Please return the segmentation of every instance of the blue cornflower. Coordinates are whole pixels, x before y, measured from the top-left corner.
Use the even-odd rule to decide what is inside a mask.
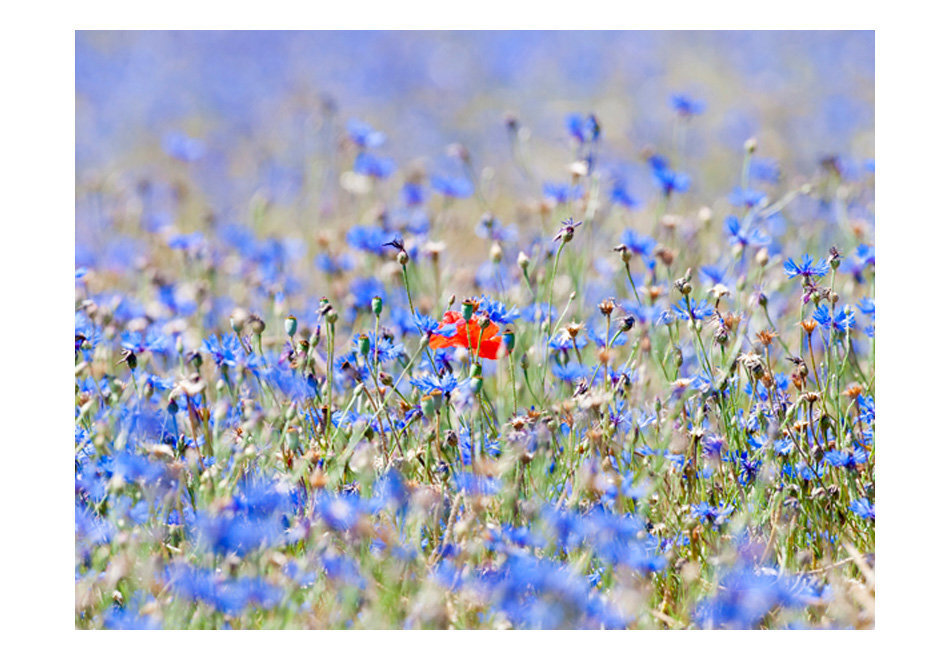
[[[453,480],[455,487],[460,491],[470,495],[494,495],[499,491],[500,485],[496,479],[489,477],[485,477],[466,472],[459,472],[454,475]]]
[[[823,460],[833,467],[843,467],[849,469],[854,469],[857,465],[854,454],[846,451],[836,450],[829,450],[823,455]]]
[[[439,325],[439,321],[429,316],[416,312],[414,318],[414,322],[420,333],[426,336],[429,336],[437,331]]]
[[[552,200],[558,204],[565,204],[571,201],[578,199],[583,196],[583,187],[579,185],[575,185],[547,182],[543,184],[543,192],[545,197]]]
[[[566,330],[564,329],[550,338],[549,347],[555,350],[568,351],[573,349],[576,343],[578,350],[584,348],[588,342],[585,335],[579,333],[576,337],[572,338]]]
[[[243,353],[237,336],[233,334],[228,334],[223,337],[217,335],[213,335],[205,339],[202,345],[205,352],[209,353],[217,365],[236,366],[239,352]]]
[[[357,156],[354,162],[353,169],[355,172],[378,179],[386,179],[395,171],[396,167],[395,162],[392,158],[379,156],[366,152],[361,152]]]
[[[385,288],[381,281],[374,277],[357,278],[352,281],[350,287],[350,292],[353,297],[353,304],[356,309],[364,309],[369,308],[372,303],[373,298],[378,297],[385,302],[387,298]]]
[[[708,523],[712,523],[718,526],[724,524],[735,508],[732,504],[724,507],[715,506],[704,502],[697,505],[692,506],[691,511],[693,516],[702,522]]]
[[[830,267],[823,258],[815,262],[810,255],[806,254],[802,257],[800,266],[790,257],[784,263],[784,270],[789,280],[800,276],[804,278],[822,277],[830,271]]]
[[[705,102],[701,100],[688,97],[687,95],[679,93],[680,94],[673,94],[670,99],[670,105],[680,116],[689,117],[701,114],[705,109]]]
[[[347,133],[349,137],[355,144],[361,148],[373,148],[381,146],[386,142],[386,134],[376,130],[369,124],[354,118],[348,121],[346,127]]]
[[[440,378],[430,373],[425,374],[417,378],[411,378],[410,383],[421,391],[425,395],[431,394],[437,390],[447,395],[456,389],[459,383],[457,378],[452,373],[446,372]]]
[[[343,254],[335,256],[325,253],[320,253],[314,260],[314,265],[322,272],[332,275],[337,275],[350,270],[356,265],[351,254]]]
[[[775,184],[779,182],[781,175],[781,170],[778,164],[775,160],[755,157],[750,160],[749,170],[749,174],[752,179],[768,183]]]
[[[169,155],[184,162],[194,162],[201,159],[204,155],[206,150],[204,142],[196,138],[192,138],[181,132],[170,132],[165,135],[162,141],[162,145],[165,152]]]
[[[678,304],[673,306],[672,310],[681,320],[688,321],[693,319],[698,320],[703,320],[714,315],[715,311],[711,304],[705,299],[698,302],[692,300],[692,304],[687,304],[687,299],[683,298]]]
[[[168,246],[172,249],[178,249],[186,251],[193,251],[203,246],[205,241],[203,233],[199,231],[189,234],[178,234],[171,236],[168,240]]]
[[[348,556],[335,553],[324,555],[321,559],[326,574],[329,579],[342,582],[353,585],[361,589],[365,589],[366,585],[366,580],[361,576],[358,563]]]
[[[319,497],[316,502],[315,510],[330,528],[339,531],[346,531],[353,528],[363,515],[367,513],[365,503],[358,495],[346,492],[332,495],[326,494]]]
[[[501,325],[510,324],[520,317],[520,313],[517,307],[508,308],[501,302],[484,295],[479,298],[478,310],[487,314],[492,322]]]
[[[484,214],[475,227],[475,233],[478,237],[489,239],[503,243],[512,243],[516,241],[518,236],[517,226],[513,224],[505,227],[499,220],[490,214]]]
[[[130,608],[113,607],[104,617],[103,626],[105,629],[116,630],[161,630],[161,621],[152,615],[143,615]]]
[[[820,596],[812,584],[808,581],[784,575],[773,569],[759,569],[740,565],[721,578],[714,596],[700,603],[693,618],[705,628],[752,629],[772,610],[778,607],[803,607],[814,602]]]
[[[772,240],[758,228],[752,227],[746,229],[742,228],[740,220],[734,215],[730,215],[725,218],[724,225],[730,244],[744,247],[749,246],[759,247],[768,245]]]
[[[699,274],[706,284],[710,286],[724,282],[726,278],[726,270],[722,267],[714,265],[705,265],[700,267]]]
[[[670,325],[674,323],[676,319],[672,311],[668,309],[663,309],[657,316],[655,323],[655,325]]]
[[[401,195],[403,202],[406,206],[412,207],[420,205],[426,200],[426,192],[424,187],[419,183],[409,181],[405,183],[401,190]]]
[[[861,498],[852,502],[850,509],[863,519],[875,520],[875,505],[866,498]]]
[[[689,189],[690,183],[690,178],[687,174],[674,171],[669,166],[667,160],[663,157],[658,155],[654,155],[649,158],[648,162],[650,166],[655,184],[663,191],[664,195],[668,197],[674,192],[685,192]]]
[[[454,198],[469,198],[474,192],[474,187],[471,181],[465,177],[459,177],[441,176],[437,175],[431,177],[431,185],[434,190],[444,196]]]
[[[371,332],[366,334],[369,340],[369,351],[367,359],[371,361],[377,361],[381,364],[389,363],[405,353],[403,344],[395,342],[393,338],[385,335],[377,337],[375,333]],[[355,335],[353,342],[357,349],[359,349],[360,337]]]
[[[854,312],[847,308],[838,311],[833,317],[829,309],[825,306],[819,304],[813,314],[813,319],[825,328],[833,330],[836,333],[844,333],[850,330],[855,324],[855,316]]]
[[[551,373],[560,380],[573,384],[582,379],[586,379],[592,373],[590,368],[576,362],[570,362],[563,365],[554,363],[551,367]]]
[[[626,229],[621,235],[620,240],[622,245],[626,246],[631,253],[639,255],[645,263],[649,262],[648,267],[652,268],[652,264],[656,262],[652,258],[656,245],[656,241],[648,235],[641,235],[632,229]]]
[[[856,261],[863,265],[875,265],[875,252],[874,247],[862,244],[856,248],[854,256]]]
[[[164,353],[168,346],[168,336],[154,326],[150,326],[145,332],[138,331],[134,332],[126,331],[121,334],[121,344],[123,348],[139,353],[143,353],[147,351],[158,354]]]
[[[568,131],[572,137],[582,144],[593,143],[598,142],[600,135],[600,127],[594,115],[587,115],[586,117],[578,113],[572,113],[567,116],[565,122]]]
[[[355,249],[362,250],[380,256],[385,254],[384,244],[391,239],[391,236],[380,227],[372,225],[355,225],[347,232],[346,239],[348,244]]]
[[[730,203],[734,206],[752,208],[758,205],[762,202],[766,200],[767,196],[764,192],[752,189],[744,189],[740,187],[734,188],[729,197]]]
[[[629,193],[624,182],[619,180],[614,180],[611,187],[610,198],[611,202],[622,206],[629,209],[637,209],[640,205],[640,200]]]

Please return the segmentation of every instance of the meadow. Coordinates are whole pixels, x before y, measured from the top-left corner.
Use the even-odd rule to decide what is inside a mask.
[[[875,528],[873,34],[729,33],[78,33],[77,40],[75,351],[75,628],[638,629],[874,628]]]

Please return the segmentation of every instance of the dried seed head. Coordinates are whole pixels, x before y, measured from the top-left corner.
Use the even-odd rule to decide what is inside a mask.
[[[266,324],[260,316],[256,314],[250,314],[248,318],[247,325],[252,334],[258,335],[262,335],[266,327]]]
[[[615,309],[615,300],[612,298],[606,298],[597,306],[602,315],[609,317]]]

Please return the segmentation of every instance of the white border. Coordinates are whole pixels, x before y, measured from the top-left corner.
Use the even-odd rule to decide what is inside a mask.
[[[227,657],[262,654],[370,655],[381,652],[482,658],[499,653],[514,656],[671,652],[677,657],[697,650],[703,657],[752,653],[783,657],[899,650],[905,639],[921,649],[941,631],[947,595],[945,496],[939,489],[946,467],[946,371],[944,275],[936,266],[946,263],[946,128],[945,73],[940,63],[948,60],[943,24],[923,3],[903,2],[884,12],[868,3],[794,2],[768,6],[760,2],[678,2],[673,6],[642,2],[621,11],[615,2],[554,2],[523,4],[490,0],[474,3],[295,3],[272,2],[63,3],[59,9],[43,3],[8,18],[2,46],[6,97],[3,104],[5,192],[3,228],[5,396],[3,563],[13,584],[4,585],[4,621],[11,649],[62,657],[107,657],[115,653],[147,658],[177,654]],[[73,433],[66,400],[71,389],[68,349],[73,262],[74,28],[145,28],[392,28],[591,29],[724,28],[877,29],[877,253],[883,276],[878,282],[878,368],[879,438],[878,631],[868,634],[776,633],[751,647],[748,633],[618,635],[568,632],[535,634],[443,633],[290,633],[279,638],[258,634],[199,636],[166,631],[162,644],[142,644],[124,634],[73,632],[72,511],[68,490],[73,470],[63,441]]]

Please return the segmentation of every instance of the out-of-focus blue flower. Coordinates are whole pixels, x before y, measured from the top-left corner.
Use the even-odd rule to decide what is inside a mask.
[[[401,189],[401,195],[404,205],[411,207],[418,206],[424,203],[426,199],[426,193],[425,189],[421,184],[413,182],[406,182]]]
[[[752,179],[772,184],[779,183],[781,175],[781,169],[775,160],[757,157],[753,157],[750,161],[749,170],[749,174]]]
[[[730,215],[725,218],[724,225],[730,244],[734,245],[760,247],[768,245],[772,240],[759,229],[753,226],[748,228],[743,228],[740,219],[734,215]]]
[[[675,171],[670,168],[666,159],[659,155],[652,155],[648,160],[651,170],[654,182],[662,191],[665,196],[669,197],[674,192],[684,193],[688,190],[691,182],[690,178],[687,174]]]
[[[656,241],[650,236],[638,234],[634,229],[625,229],[620,238],[621,243],[627,247],[631,253],[639,255],[644,262],[651,268],[655,262],[653,258],[653,253],[656,247]]]
[[[692,98],[682,93],[671,95],[670,101],[670,105],[680,116],[689,117],[701,114],[705,109],[706,105],[704,101]]]
[[[545,197],[553,201],[557,204],[565,204],[576,199],[580,199],[583,195],[583,187],[579,185],[564,184],[549,182],[543,183],[543,192]]]
[[[857,515],[863,519],[875,520],[875,505],[866,498],[861,498],[852,502],[849,508]]]
[[[204,155],[206,151],[204,142],[196,138],[192,138],[181,132],[170,132],[163,137],[162,144],[164,151],[169,155],[184,162],[194,162],[200,160]]]
[[[730,571],[720,579],[715,595],[699,604],[694,617],[706,628],[753,629],[773,608],[800,608],[818,601],[820,595],[808,579],[784,575],[773,569],[756,569],[744,564]]]
[[[577,362],[569,362],[563,365],[554,363],[551,367],[551,373],[560,380],[573,384],[582,379],[588,378],[591,373],[591,369]]]
[[[395,172],[396,166],[395,162],[392,158],[380,156],[367,152],[360,152],[355,159],[353,167],[354,172],[378,179],[386,179]]]
[[[368,123],[353,118],[347,121],[346,128],[347,134],[351,141],[359,147],[364,149],[375,148],[383,145],[386,140],[386,134],[376,130]]]
[[[720,507],[704,502],[697,505],[693,505],[691,509],[692,515],[701,522],[715,524],[713,525],[720,526],[726,522],[735,508],[732,504]]]
[[[842,334],[850,330],[855,324],[855,313],[846,308],[839,310],[833,317],[827,306],[818,304],[812,318],[823,327]]]
[[[430,183],[434,190],[446,197],[463,199],[470,197],[474,192],[474,187],[472,183],[468,178],[462,177],[453,177],[437,175],[431,177]]]
[[[570,135],[581,144],[594,143],[599,142],[600,132],[600,128],[596,118],[592,115],[585,116],[578,113],[572,113],[567,116],[565,120],[566,127]]]
[[[240,346],[240,342],[236,335],[232,334],[227,334],[224,336],[212,335],[204,340],[202,346],[205,352],[211,355],[216,365],[236,366],[239,353],[243,355],[244,351]]]
[[[374,277],[367,278],[357,278],[352,281],[350,287],[350,291],[353,301],[353,308],[363,310],[369,309],[374,297],[379,297],[385,302],[387,298],[385,288],[380,280]]]
[[[744,189],[737,187],[734,188],[729,197],[730,203],[734,206],[749,208],[753,208],[766,200],[767,195],[761,191],[750,189]]]
[[[347,243],[352,247],[356,249],[361,250],[380,256],[385,254],[384,244],[391,240],[392,236],[380,227],[373,225],[356,225],[349,229],[346,236]]]
[[[614,203],[629,209],[637,209],[641,204],[640,200],[627,191],[626,183],[618,179],[612,182],[610,194],[610,200]]]

